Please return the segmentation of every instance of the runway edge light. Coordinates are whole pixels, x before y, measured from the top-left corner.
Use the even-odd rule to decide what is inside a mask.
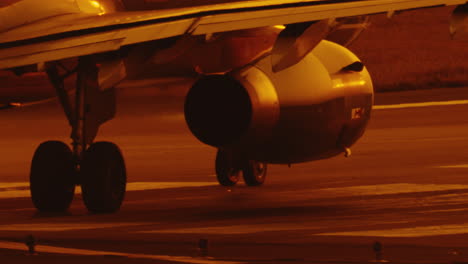
[[[27,255],[35,255],[37,254],[35,250],[36,242],[36,240],[33,235],[29,234],[31,235],[26,236],[25,241],[26,246],[28,247],[28,251]]]

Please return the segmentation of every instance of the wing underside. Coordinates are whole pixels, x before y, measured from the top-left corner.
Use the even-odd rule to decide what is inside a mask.
[[[0,33],[0,69],[9,68],[116,50],[128,45],[183,35],[187,34],[199,35],[282,24],[289,24],[335,18],[400,11],[421,8],[448,5],[458,5],[465,4],[467,0],[400,0],[326,1],[310,0],[303,1],[293,0],[278,1],[272,0],[247,1],[188,8],[169,9],[152,11],[119,12],[101,15],[94,15],[80,13],[57,15],[14,28]]]

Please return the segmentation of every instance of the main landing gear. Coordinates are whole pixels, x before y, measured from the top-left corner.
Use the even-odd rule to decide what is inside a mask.
[[[245,183],[248,186],[259,186],[263,184],[265,180],[267,171],[267,164],[262,162],[254,161],[243,158],[242,155],[239,155],[231,151],[219,149],[217,153],[215,165],[216,171],[216,175],[219,183],[223,186],[232,186],[236,185],[239,180],[239,176],[241,172]]]
[[[115,144],[108,142],[93,142],[100,125],[114,117],[115,113],[115,93],[113,88],[105,89],[99,86],[98,73],[99,69],[92,57],[84,57],[79,59],[77,65],[74,70],[69,70],[60,63],[48,64],[48,75],[55,88],[65,113],[72,128],[72,148],[62,142],[56,141],[48,141],[40,144],[33,157],[30,174],[30,187],[33,204],[41,212],[65,212],[69,207],[73,198],[76,185],[81,185],[83,200],[88,210],[94,213],[110,213],[118,211],[123,201],[126,189],[126,167],[120,150]],[[77,77],[74,95],[65,89],[65,79],[75,73]]]

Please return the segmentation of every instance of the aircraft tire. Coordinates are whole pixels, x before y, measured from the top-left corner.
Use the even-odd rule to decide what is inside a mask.
[[[81,166],[81,178],[82,182],[81,186],[84,204],[91,213],[112,213],[118,211],[122,204],[125,195],[126,187],[126,169],[124,160],[120,150],[117,145],[109,142],[96,142],[89,147],[84,154]]]
[[[75,179],[76,173],[73,155],[69,146],[62,142],[58,141],[46,141],[39,145],[34,154],[31,165],[30,174],[30,186],[31,198],[34,205],[40,212],[65,212],[69,207],[73,199],[75,187]]]
[[[259,186],[263,184],[265,180],[267,172],[267,164],[265,163],[254,161],[249,161],[246,165],[243,170],[243,175],[244,181],[247,186]]]
[[[236,185],[239,180],[239,176],[240,170],[235,168],[232,155],[228,152],[224,150],[218,150],[216,157],[215,166],[216,173],[217,179],[220,185],[225,186],[232,186]]]

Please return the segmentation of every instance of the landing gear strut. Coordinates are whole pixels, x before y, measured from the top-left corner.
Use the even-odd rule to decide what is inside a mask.
[[[259,186],[263,184],[265,180],[267,171],[267,165],[266,163],[250,160],[247,159],[231,151],[219,149],[217,153],[215,165],[216,170],[216,174],[219,184],[225,186],[232,186],[236,185],[239,180],[239,176],[241,172],[245,183],[248,186]]]
[[[63,212],[68,209],[73,198],[75,185],[81,184],[83,200],[88,210],[94,213],[110,213],[119,210],[124,198],[126,186],[126,172],[124,160],[120,150],[114,143],[102,142],[93,143],[100,125],[113,118],[115,114],[115,92],[113,88],[105,89],[99,85],[98,75],[99,69],[93,57],[83,57],[78,60],[77,66],[73,70],[69,70],[59,62],[48,65],[47,70],[48,75],[57,93],[72,130],[72,150],[64,143],[56,141],[48,141],[41,144],[36,151],[33,158],[30,174],[31,197],[36,208],[42,212]],[[74,95],[65,89],[65,78],[76,74],[77,78]]]

